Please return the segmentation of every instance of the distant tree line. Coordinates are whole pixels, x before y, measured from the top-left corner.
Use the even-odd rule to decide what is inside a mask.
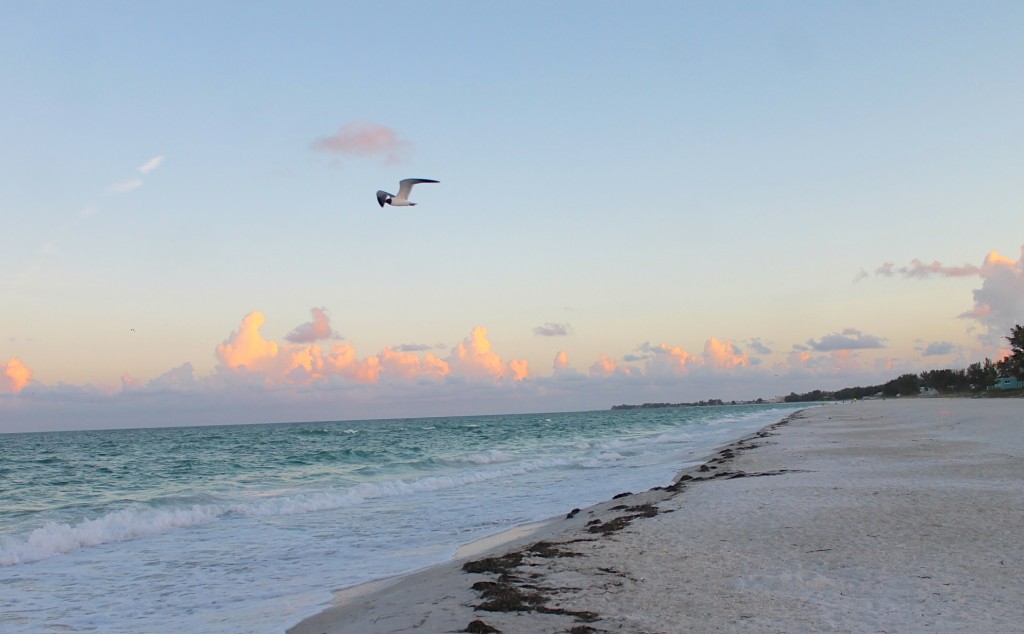
[[[681,403],[665,403],[661,402],[653,403],[644,403],[639,405],[631,404],[612,405],[612,410],[649,409],[686,407],[720,406],[726,404],[720,399],[710,399],[695,402]],[[757,402],[763,402],[761,398]],[[737,404],[734,400],[731,404]]]
[[[802,402],[832,400],[851,400],[880,395],[888,397],[919,394],[922,389],[933,389],[940,394],[969,393],[980,393],[993,386],[999,377],[1013,377],[1024,380],[1024,326],[1015,325],[1007,338],[1011,347],[1011,354],[1001,361],[994,363],[989,359],[971,364],[965,369],[953,369],[931,370],[916,374],[904,374],[881,385],[845,388],[834,392],[816,390],[803,394],[792,393],[783,399],[787,402]]]

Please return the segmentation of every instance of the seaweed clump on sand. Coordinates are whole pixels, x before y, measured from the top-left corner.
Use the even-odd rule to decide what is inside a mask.
[[[545,599],[539,592],[526,592],[508,582],[479,581],[473,585],[472,589],[479,593],[483,602],[476,607],[479,609],[494,612],[508,612],[531,611],[543,607]]]
[[[488,557],[480,560],[467,562],[462,567],[463,571],[468,573],[485,574],[489,573],[493,574],[508,575],[517,567],[522,564],[523,558],[523,551],[517,551],[508,553],[500,557]]]
[[[618,516],[606,522],[602,523],[596,520],[588,525],[588,531],[591,533],[608,535],[607,534],[621,530],[630,524],[634,520],[643,517],[654,517],[659,513],[659,509],[653,505],[648,503],[623,509],[630,514]]]
[[[600,618],[596,613],[588,611],[577,611],[548,607],[546,602],[558,590],[525,583],[516,569],[525,564],[528,556],[545,558],[580,557],[580,553],[561,548],[562,544],[540,541],[524,548],[498,557],[490,557],[465,563],[462,568],[464,572],[497,575],[497,581],[477,581],[471,588],[478,593],[482,601],[475,607],[480,610],[494,612],[536,612],[546,614],[573,616],[578,622],[591,622]],[[535,574],[531,578],[540,576]]]
[[[464,631],[473,634],[500,634],[501,631],[493,627],[478,619],[478,620],[471,621]]]

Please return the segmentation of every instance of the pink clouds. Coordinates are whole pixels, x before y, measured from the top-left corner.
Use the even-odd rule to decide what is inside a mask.
[[[1024,246],[1022,246],[1020,259],[1016,261],[992,251],[986,257],[980,273],[983,280],[981,288],[973,290],[974,308],[960,316],[976,320],[986,327],[987,331],[983,338],[989,345],[1003,346],[1003,337],[1008,335],[1014,325],[1024,323]]]
[[[979,274],[980,268],[968,264],[958,267],[947,267],[936,261],[925,263],[918,259],[912,259],[910,265],[896,269],[892,263],[886,263],[876,269],[876,275],[888,277],[898,274],[905,277],[922,279],[933,276],[950,277],[964,277]]]
[[[308,376],[302,377],[303,382],[321,381],[330,376],[337,376],[358,383],[368,384],[377,383],[380,379],[382,368],[380,358],[374,356],[363,359],[358,358],[354,347],[348,343],[336,343],[331,346],[329,354],[322,358],[320,347],[315,345],[308,348],[312,366]],[[292,375],[297,379],[300,375]]]
[[[306,343],[329,338],[333,335],[326,309],[322,308],[312,308],[311,311],[313,317],[312,321],[299,326],[284,338],[293,343]]]
[[[254,370],[262,368],[276,359],[279,347],[277,343],[264,339],[259,331],[266,321],[262,312],[254,311],[245,316],[238,331],[232,332],[228,339],[216,347],[216,355],[223,367],[230,369],[248,368]]]
[[[350,122],[341,126],[335,134],[319,138],[312,143],[313,147],[319,150],[359,157],[384,156],[387,163],[393,164],[402,162],[411,145],[408,141],[401,139],[393,129],[379,124],[364,122]]]
[[[647,346],[647,351],[651,353],[646,362],[646,369],[648,374],[656,374],[660,375],[671,374],[686,374],[694,366],[700,365],[701,361],[696,357],[678,346],[670,346],[663,343],[656,346]]]
[[[987,254],[981,267],[965,263],[961,266],[946,266],[937,261],[925,263],[918,259],[912,259],[909,266],[897,268],[891,263],[885,263],[876,269],[876,275],[891,277],[898,274],[908,278],[915,278],[922,279],[933,276],[942,277],[967,277],[977,275],[985,277],[991,274],[1000,267],[1012,267],[1017,264],[1013,259],[1002,255],[993,250]]]
[[[738,368],[749,368],[751,364],[750,358],[733,343],[712,337],[705,342],[702,355],[695,355],[680,347],[662,343],[654,346],[647,341],[638,348],[639,355],[630,354],[625,358],[629,361],[644,361],[644,374],[654,376],[685,376],[695,371],[712,372],[730,372]],[[592,373],[604,373],[601,367],[592,368]]]
[[[570,369],[568,363],[568,355],[566,351],[562,350],[562,351],[557,352],[553,362],[553,371],[557,373],[567,371]]]
[[[895,273],[911,279],[924,279],[930,277],[954,277],[977,276],[982,279],[982,287],[973,291],[974,307],[958,316],[976,321],[986,329],[980,336],[981,341],[990,346],[997,346],[1015,324],[1024,323],[1024,246],[1022,246],[1020,259],[1016,260],[994,251],[988,253],[980,266],[966,264],[959,267],[947,267],[936,261],[928,265],[915,258],[907,267],[895,268],[890,262],[876,269],[876,275],[892,277]]]
[[[313,308],[311,321],[290,330],[279,342],[262,333],[268,318],[260,311],[249,312],[219,345],[211,346],[217,364],[209,374],[198,374],[188,362],[146,381],[122,374],[120,392],[108,392],[91,386],[41,385],[17,358],[0,364],[0,397],[0,411],[31,405],[43,411],[53,403],[85,403],[121,417],[122,424],[134,424],[149,411],[173,412],[160,420],[183,424],[326,419],[393,416],[418,416],[600,408],[618,403],[768,397],[783,391],[867,384],[889,380],[892,375],[876,375],[884,369],[848,350],[819,353],[800,345],[787,363],[776,364],[773,370],[754,365],[738,345],[728,340],[707,339],[698,355],[676,345],[647,343],[621,358],[602,353],[586,373],[571,368],[569,350],[555,350],[550,374],[532,374],[527,361],[500,356],[484,326],[477,326],[445,355],[435,352],[442,346],[389,346],[363,357],[348,340],[320,341],[332,332],[325,308]],[[107,425],[113,419],[95,414],[96,424]],[[16,399],[7,393],[22,391]]]
[[[788,376],[804,376],[816,379],[822,379],[834,377],[845,374],[849,375],[859,373],[862,368],[857,358],[857,354],[851,350],[845,349],[832,351],[823,354],[813,355],[805,350],[793,350],[786,356],[786,362],[775,364],[774,371],[778,373],[784,373]]]
[[[732,342],[721,342],[713,337],[706,342],[703,355],[706,364],[719,369],[733,369],[739,367],[750,367],[750,361],[746,354],[741,352]]]
[[[598,360],[590,367],[590,374],[597,376],[611,376],[619,372],[616,362],[612,358],[605,354],[601,353]],[[625,371],[629,371],[626,367]]]
[[[501,357],[492,351],[490,342],[487,337],[487,329],[481,326],[477,326],[472,330],[471,335],[453,349],[449,362],[452,372],[457,376],[472,377],[482,377],[498,379],[509,378],[515,381],[520,381],[528,375],[527,361],[513,360],[507,363],[502,362]]]
[[[17,357],[11,357],[6,363],[0,360],[0,392],[17,393],[27,386],[32,380],[33,372]]]
[[[414,353],[397,351],[389,347],[381,351],[378,356],[385,377],[411,380],[422,378],[428,378],[439,379],[449,374],[450,368],[448,363],[429,352],[421,358]]]
[[[258,310],[243,317],[239,328],[214,349],[220,364],[217,371],[223,375],[235,373],[247,374],[268,386],[288,384],[309,384],[328,381],[332,376],[356,383],[373,384],[385,380],[441,379],[449,375],[472,379],[521,381],[529,375],[528,364],[522,360],[503,361],[493,350],[485,328],[479,326],[473,329],[469,337],[455,347],[447,359],[442,359],[429,352],[422,356],[388,347],[375,355],[360,359],[354,347],[346,342],[334,342],[326,352],[320,345],[281,344],[264,338],[260,332],[266,317]],[[331,333],[323,309],[313,309],[314,321],[299,327],[287,337],[292,341],[298,341]]]

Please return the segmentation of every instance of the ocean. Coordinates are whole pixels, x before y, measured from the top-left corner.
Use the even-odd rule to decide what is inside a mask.
[[[514,527],[558,516],[626,491],[638,491],[669,484],[679,469],[697,462],[715,447],[777,421],[799,408],[789,405],[742,405],[519,415],[10,434],[0,436],[0,630],[8,634],[54,632],[143,633],[147,632],[278,633],[328,605],[334,590],[448,561],[460,546]]]

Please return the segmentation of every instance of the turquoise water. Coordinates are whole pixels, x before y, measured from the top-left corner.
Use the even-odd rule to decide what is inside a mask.
[[[678,469],[706,455],[713,447],[778,420],[796,409],[791,406],[737,406],[377,421],[121,430],[1,435],[0,472],[0,630],[7,632],[97,631],[102,632],[278,632],[328,604],[331,590],[417,569],[449,559],[458,546],[517,525],[553,517],[624,491],[668,484]]]

